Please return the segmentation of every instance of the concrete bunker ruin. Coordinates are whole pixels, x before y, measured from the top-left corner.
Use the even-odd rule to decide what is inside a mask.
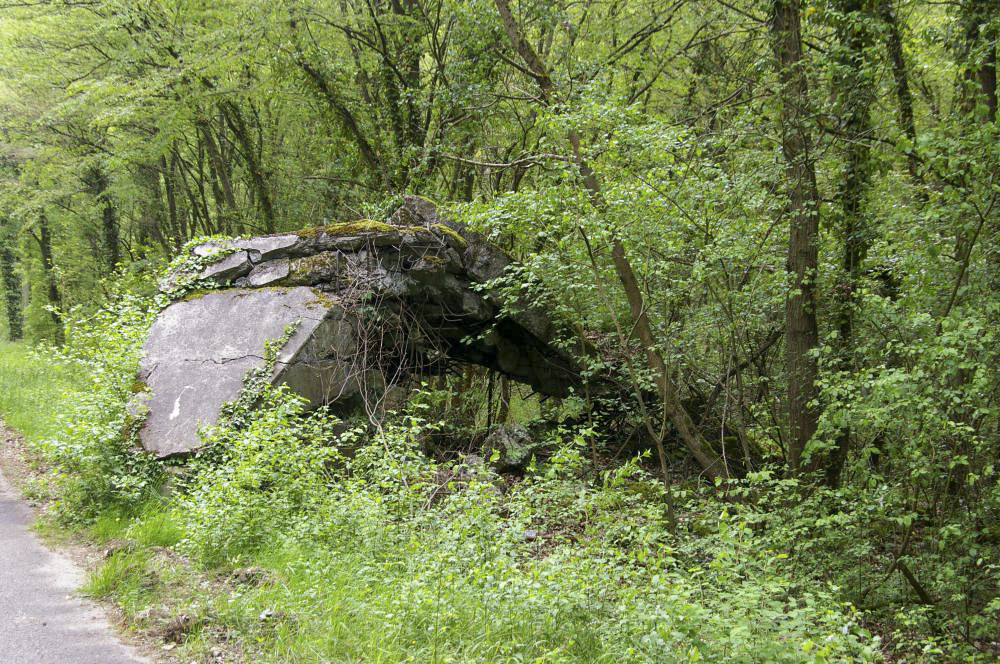
[[[363,220],[280,235],[212,242],[194,247],[191,255],[202,258],[196,272],[180,270],[167,275],[160,287],[168,292],[183,279],[212,287],[178,299],[161,311],[145,342],[138,378],[149,388],[143,392],[147,413],[140,434],[143,447],[160,458],[194,451],[202,445],[197,428],[216,423],[222,405],[239,397],[247,371],[264,365],[265,344],[283,337],[290,324],[296,329],[278,351],[270,378],[273,384],[286,384],[315,407],[383,393],[387,385],[402,382],[409,376],[441,373],[454,363],[478,363],[527,384],[543,395],[565,396],[581,381],[573,357],[553,345],[556,329],[547,312],[532,303],[505,304],[490,282],[503,274],[513,261],[501,250],[462,224],[441,220],[432,203],[409,196],[387,223]]]

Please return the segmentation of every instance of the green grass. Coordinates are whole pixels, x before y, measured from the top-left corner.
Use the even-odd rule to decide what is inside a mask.
[[[100,544],[120,540],[132,541],[144,547],[154,547],[168,548],[176,544],[184,537],[184,531],[176,513],[167,510],[163,502],[159,500],[150,500],[131,510],[119,505],[108,506],[96,519],[88,530],[89,537]]]
[[[164,511],[160,504],[150,504],[145,507],[143,518],[136,520],[128,530],[128,536],[143,546],[168,548],[177,544],[184,536],[184,530],[177,517],[176,512]]]
[[[141,588],[145,569],[146,556],[142,551],[131,552],[123,551],[113,555],[93,573],[88,578],[82,589],[85,594],[97,598],[119,597],[138,594]]]
[[[201,659],[219,645],[233,660],[272,663],[321,662],[535,663],[732,661],[836,662],[836,653],[847,652],[846,616],[821,589],[788,616],[794,605],[784,599],[793,589],[772,566],[773,552],[759,551],[742,525],[731,529],[728,519],[701,542],[672,538],[662,527],[662,510],[632,500],[609,483],[582,483],[577,473],[585,461],[571,440],[548,472],[518,482],[502,499],[492,483],[456,486],[437,504],[427,496],[443,469],[415,451],[413,426],[394,425],[385,438],[353,450],[349,465],[328,464],[330,457],[310,437],[322,430],[279,399],[246,428],[227,433],[232,456],[226,466],[189,465],[189,488],[171,494],[131,493],[131,501],[103,485],[145,479],[138,456],[115,455],[114,446],[94,444],[115,434],[100,428],[101,412],[91,409],[87,426],[67,425],[67,438],[92,455],[59,468],[60,478],[85,476],[90,483],[54,482],[55,491],[71,488],[60,500],[65,505],[83,504],[89,511],[61,513],[73,532],[109,550],[108,558],[89,576],[83,590],[88,595],[118,604],[130,625],[164,640],[183,617],[184,630],[169,637],[182,661]],[[0,344],[0,413],[45,453],[61,450],[43,443],[62,426],[74,398],[84,403],[93,393],[74,388],[73,372],[32,356],[29,346]],[[530,417],[538,404],[515,393],[511,411],[517,417]],[[554,534],[539,543],[516,536],[529,525]],[[801,647],[834,638],[830,660]],[[230,576],[235,568],[261,568],[260,579],[249,582]],[[73,503],[72,489],[95,488],[93,501]],[[661,544],[693,547],[681,560]]]
[[[393,565],[379,564],[364,552],[293,549],[275,551],[257,561],[267,569],[276,570],[277,582],[259,587],[241,597],[242,611],[248,603],[255,610],[275,606],[284,614],[273,629],[261,659],[268,662],[298,661],[445,662],[507,662],[523,657],[528,661],[602,662],[601,645],[588,616],[554,622],[518,601],[508,602],[498,598],[487,599],[442,564],[439,578],[431,578],[430,592],[414,591],[421,572],[401,555]],[[375,564],[379,573],[367,573]]]
[[[130,522],[128,512],[117,506],[112,506],[97,517],[92,526],[90,526],[89,531],[91,538],[100,543],[106,543],[114,540],[123,539]]]
[[[30,443],[37,444],[52,436],[60,427],[59,415],[63,410],[62,406],[65,402],[64,393],[73,387],[73,376],[70,370],[33,357],[31,345],[23,343],[0,342],[0,415],[8,425],[20,432]]]

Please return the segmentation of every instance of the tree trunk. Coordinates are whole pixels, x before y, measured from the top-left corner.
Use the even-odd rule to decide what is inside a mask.
[[[996,123],[998,106],[997,87],[997,51],[996,40],[992,39],[985,58],[984,64],[979,73],[979,79],[981,88],[987,101],[988,113],[988,118],[991,123]]]
[[[338,99],[326,78],[317,68],[300,58],[298,62],[300,67],[317,89],[337,117],[343,127],[355,142],[363,161],[373,175],[376,181],[382,184],[388,183],[389,179],[386,169],[352,113],[342,101]]]
[[[870,136],[872,132],[870,108],[873,103],[874,84],[867,72],[865,54],[872,41],[868,29],[869,17],[863,13],[862,0],[840,0],[840,8],[843,14],[838,32],[842,55],[838,64],[841,71],[836,79],[839,113],[844,120],[847,145],[843,177],[839,194],[842,220],[843,244],[840,281],[835,294],[835,306],[838,332],[837,345],[837,368],[844,373],[854,371],[854,312],[859,302],[859,284],[862,272],[862,264],[868,252],[870,233],[864,209],[864,198],[870,183]],[[838,486],[849,449],[851,430],[848,425],[839,432],[834,450],[825,462],[826,482],[832,487]]]
[[[104,244],[108,269],[110,274],[116,272],[121,261],[119,226],[116,209],[112,203],[109,196],[105,195],[102,210],[102,233]]]
[[[808,123],[809,92],[801,41],[799,0],[775,0],[771,32],[781,87],[779,101],[782,151],[786,164],[787,191],[789,202],[789,233],[787,268],[791,278],[786,304],[786,360],[789,437],[787,448],[787,463],[792,474],[798,473],[805,446],[817,429],[819,411],[816,405],[818,365],[813,353],[818,345],[816,284],[818,264],[819,198]]]
[[[887,50],[891,66],[897,100],[900,125],[910,144],[910,148],[907,152],[907,165],[909,174],[915,182],[919,180],[918,161],[915,149],[917,137],[913,107],[913,100],[909,85],[909,79],[904,58],[903,46],[901,33],[893,2],[883,2],[882,7],[882,18],[887,28]]]
[[[222,201],[217,201],[223,211],[223,218],[219,219],[219,225],[228,232],[242,225],[235,222],[239,213],[229,172],[229,166],[225,162],[213,135],[210,124],[206,121],[199,121],[198,126],[205,142],[206,150],[209,156],[210,170],[212,174],[213,188],[221,187]],[[217,199],[220,193],[215,193]]]
[[[963,110],[967,113],[971,112],[980,101],[986,105],[988,122],[995,123],[997,112],[997,59],[996,36],[988,27],[1000,11],[1000,0],[966,0],[961,4],[960,17],[965,27],[965,51],[964,76],[966,83],[965,97],[963,101]]]
[[[224,101],[220,106],[229,127],[238,142],[244,157],[254,190],[259,200],[264,223],[264,232],[269,233],[274,233],[276,229],[275,215],[268,185],[262,165],[255,152],[253,141],[249,133],[241,112],[232,102]]]
[[[139,183],[147,189],[148,196],[143,198],[139,226],[139,241],[143,242],[148,237],[156,241],[163,250],[165,256],[172,257],[174,253],[165,228],[163,195],[160,180],[160,174],[156,166],[149,164],[138,164],[137,169]]]
[[[616,273],[628,301],[634,332],[643,349],[648,367],[654,374],[663,409],[688,449],[702,468],[705,475],[710,478],[726,470],[724,461],[718,457],[696,427],[680,400],[670,372],[660,352],[647,314],[643,296],[622,240],[616,236],[612,239],[612,258]],[[547,106],[552,105],[556,94],[555,87],[544,64],[524,35],[514,17],[508,0],[494,0],[500,17],[513,47],[524,62],[528,71],[540,89],[542,102]],[[579,173],[594,208],[603,213],[608,209],[598,179],[584,157],[581,148],[581,137],[575,129],[570,129],[567,134]],[[665,453],[660,436],[656,441],[666,484],[670,481],[666,471]]]
[[[39,216],[39,232],[35,237],[39,246],[47,282],[47,296],[51,308],[50,312],[54,325],[54,340],[57,345],[62,345],[65,340],[63,324],[61,313],[62,301],[54,266],[50,229],[46,215],[43,211]]]
[[[8,337],[12,342],[23,338],[23,316],[21,296],[21,280],[17,270],[12,238],[5,236],[0,239],[0,278],[4,291],[4,297],[8,329]],[[0,230],[4,230],[1,223]]]
[[[176,192],[173,165],[173,160],[168,164],[167,159],[161,155],[160,162],[160,166],[163,178],[166,195],[168,218],[168,223],[173,242],[175,249],[179,250],[186,240],[181,232],[176,199]]]
[[[509,418],[511,398],[511,379],[505,375],[500,375],[500,399],[497,420],[497,424],[506,424]]]
[[[101,227],[106,267],[109,274],[113,274],[121,261],[121,252],[117,212],[107,191],[109,184],[108,177],[99,165],[90,170],[84,178],[87,188],[97,201],[101,209],[102,219]]]

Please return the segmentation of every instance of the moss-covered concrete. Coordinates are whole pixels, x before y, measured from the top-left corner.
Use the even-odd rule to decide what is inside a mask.
[[[356,220],[358,221],[338,223],[299,230],[293,233],[302,238],[316,237],[322,234],[337,236],[344,236],[390,232],[397,229],[389,224],[369,219]]]
[[[320,307],[325,310],[329,310],[339,305],[338,300],[328,294],[316,289],[312,289],[315,296],[315,301],[307,304],[307,308],[313,308]]]
[[[459,233],[445,225],[440,223],[436,223],[431,227],[435,232],[440,233],[450,238],[456,242],[458,246],[464,249],[467,245],[466,241]]]
[[[343,258],[339,252],[331,251],[326,251],[290,261],[289,274],[286,281],[291,284],[309,285],[319,280],[328,280],[339,274],[343,264]]]
[[[186,302],[200,299],[208,294],[219,291],[212,289],[199,288],[189,291],[184,296],[174,301],[181,302]]]
[[[421,256],[421,260],[428,264],[437,266],[441,267],[445,266],[448,262],[446,259],[436,255],[430,254],[426,254]]]
[[[347,236],[389,233],[395,232],[402,234],[432,234],[436,231],[447,233],[450,237],[454,237],[464,245],[464,240],[456,233],[442,224],[435,224],[433,229],[422,226],[412,225],[394,225],[369,219],[362,219],[355,221],[338,223],[299,230],[293,233],[301,238],[313,238],[324,234],[330,236]]]

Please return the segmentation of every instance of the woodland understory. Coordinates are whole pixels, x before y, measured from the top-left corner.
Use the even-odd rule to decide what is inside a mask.
[[[87,588],[120,604],[131,627],[154,632],[189,661],[654,662],[994,661],[1000,654],[1000,481],[1000,128],[996,122],[1000,0],[220,0],[0,0],[0,340],[0,416],[24,434],[44,473],[26,489],[48,505],[48,523],[116,546]],[[491,286],[511,304],[544,306],[588,376],[616,375],[616,390],[579,389],[566,399],[545,398],[491,370],[456,363],[446,374],[405,376],[409,398],[394,412],[347,420],[252,379],[196,456],[160,463],[140,451],[128,409],[142,340],[164,300],[156,282],[187,247],[210,236],[255,236],[360,220],[385,221],[407,193],[430,199],[449,220],[467,223],[518,261]],[[527,431],[527,452],[514,459],[486,442],[497,429]],[[199,592],[203,576],[230,580]]]

